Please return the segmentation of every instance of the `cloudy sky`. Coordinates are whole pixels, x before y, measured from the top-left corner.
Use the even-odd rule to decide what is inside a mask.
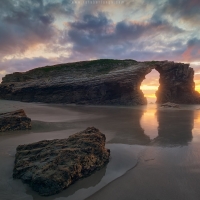
[[[26,71],[33,68],[48,65],[60,63],[103,58],[124,59],[134,59],[139,61],[150,60],[171,60],[179,62],[190,62],[196,73],[195,77],[196,85],[200,88],[200,55],[200,0],[118,0],[114,1],[94,0],[79,0],[75,1],[67,0],[0,0],[0,78],[6,74],[18,71]],[[147,83],[150,86],[158,85],[156,73],[151,74]]]

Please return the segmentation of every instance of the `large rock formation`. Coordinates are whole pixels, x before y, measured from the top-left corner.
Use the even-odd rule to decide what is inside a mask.
[[[10,131],[19,130],[31,129],[31,119],[27,117],[23,109],[15,111],[12,112],[2,113],[0,115],[0,132]]]
[[[195,90],[194,75],[194,71],[191,67],[190,69],[189,64],[188,64],[169,62],[159,63],[159,62],[155,64],[155,69],[160,73],[160,77],[159,81],[160,85],[157,92],[156,93],[157,99],[157,103],[161,103],[170,102],[176,103],[191,104],[200,103],[200,94],[196,91]]]
[[[192,68],[187,64],[170,62],[166,61],[139,62],[132,60],[116,60],[104,59],[102,60],[86,61],[52,66],[48,66],[34,69],[24,73],[15,72],[14,74],[6,75],[0,85],[0,98],[5,99],[31,102],[62,103],[113,105],[131,105],[146,104],[147,101],[140,89],[141,82],[145,79],[146,74],[150,73],[152,69],[156,69],[160,74],[160,86],[157,94],[157,102],[160,103],[170,102],[179,103],[200,103],[200,94],[194,90],[194,85],[193,76],[194,72]]]
[[[87,176],[92,174],[96,170],[102,168],[109,160],[110,152],[111,151],[105,148],[105,143],[106,137],[97,128],[91,127],[83,131],[70,136],[68,139],[64,139],[46,140],[26,145],[20,145],[17,147],[17,151],[15,159],[15,164],[13,172],[13,177],[21,179],[26,183],[27,183],[36,191],[41,195],[46,195],[44,196],[52,195],[61,191],[79,179]]]

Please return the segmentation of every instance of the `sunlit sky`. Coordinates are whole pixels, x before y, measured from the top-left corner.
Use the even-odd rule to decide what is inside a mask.
[[[190,63],[195,70],[195,75],[196,89],[200,91],[200,4],[200,0],[120,0],[114,1],[94,0],[80,1],[62,0],[0,0],[0,79],[8,73],[12,73],[16,71],[26,71],[33,68],[48,65],[78,61],[104,58],[123,59],[134,59],[139,61],[154,60],[168,60],[180,62]],[[142,88],[150,99],[153,96],[158,85],[158,73],[152,72],[143,83]]]

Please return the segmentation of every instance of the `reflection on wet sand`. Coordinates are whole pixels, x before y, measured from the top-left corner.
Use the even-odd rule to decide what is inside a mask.
[[[84,113],[86,115],[90,115],[93,117],[89,119],[83,119],[78,121],[70,122],[70,126],[77,128],[80,130],[92,125],[93,126],[98,128],[102,132],[106,134],[107,141],[108,143],[123,144],[136,144],[145,145],[150,142],[150,137],[145,134],[143,129],[140,124],[140,120],[143,114],[143,107],[134,108],[122,107],[106,107],[84,106],[76,107],[68,106],[67,110]]]
[[[126,112],[128,111],[127,109],[124,113],[124,110],[121,110],[120,113],[118,112],[119,116],[121,113],[122,118],[117,123],[119,126],[121,123],[121,131],[117,131],[114,138],[109,141],[109,143],[113,143],[130,144],[136,144],[145,145],[149,144],[150,140],[150,136],[146,135],[144,130],[141,126],[140,124],[140,120],[143,114],[143,110],[139,110],[139,109],[137,110],[133,110],[130,112]],[[122,122],[125,120],[122,119],[130,119],[125,122]],[[113,115],[112,117],[115,121],[115,117]],[[127,128],[127,132],[126,130]]]
[[[47,198],[53,200],[83,200],[90,196],[90,200],[105,199],[122,199],[131,200],[136,197],[140,200],[147,199],[151,200],[160,199],[177,199],[186,200],[190,199],[199,200],[200,193],[198,186],[200,182],[199,176],[200,172],[200,147],[200,110],[196,110],[200,106],[183,106],[179,109],[160,109],[154,105],[131,107],[113,107],[81,106],[51,105],[30,104],[18,102],[6,101],[0,101],[0,108],[21,108],[25,109],[27,113],[33,120],[33,129],[29,131],[9,132],[0,134],[0,195],[0,199],[8,199],[45,200],[47,197],[41,197],[20,181],[12,179],[12,174],[14,159],[16,148],[19,144],[25,144],[48,139],[58,139],[65,138],[72,134],[84,129],[89,126],[95,126],[103,133],[105,133],[107,140],[106,146],[111,150],[111,157],[110,161],[106,167],[91,176],[77,182],[62,193]]]
[[[160,109],[150,108],[143,112],[144,113],[142,117],[140,122],[142,127],[144,128],[145,132],[146,135],[150,135],[151,140],[150,144],[153,145],[157,144],[158,145],[187,145],[192,139],[192,132],[194,125],[194,110],[185,110],[173,109],[175,110],[167,109]]]
[[[92,115],[96,114],[99,118],[93,118],[89,120],[85,120],[79,121],[79,126],[82,126],[84,128],[91,125],[98,127],[101,131],[105,133],[110,131],[113,134],[111,138],[107,137],[108,143],[121,144],[127,144],[131,145],[135,144],[144,145],[187,145],[192,139],[192,132],[194,124],[194,109],[160,109],[157,105],[153,105],[143,106],[135,108],[105,107],[67,107],[72,111],[80,111],[83,113]],[[70,122],[71,126],[76,127],[77,123]],[[108,136],[111,134],[107,134]]]
[[[158,137],[156,137],[153,141],[153,142],[162,144],[171,145],[186,145],[191,141],[193,137],[192,135],[192,131],[194,124],[194,111],[192,110],[157,110],[156,115],[157,115],[158,125]]]

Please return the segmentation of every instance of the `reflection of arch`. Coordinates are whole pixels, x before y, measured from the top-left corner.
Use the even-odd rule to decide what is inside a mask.
[[[98,119],[97,120],[98,125],[93,122],[96,126],[104,126],[105,130],[109,130],[114,133],[114,137],[107,142],[110,143],[135,144],[146,145],[152,145],[156,144],[161,145],[187,145],[192,139],[192,132],[194,121],[194,110],[171,110],[155,108],[151,110],[153,118],[157,119],[158,125],[155,126],[159,129],[155,132],[158,136],[151,140],[148,134],[150,129],[146,126],[141,126],[141,119],[146,109],[142,107],[138,109],[124,109],[126,108],[116,110],[113,108],[101,108],[102,114],[104,113],[104,109],[107,115],[106,119],[102,121]],[[151,108],[147,108],[147,111]],[[105,124],[105,120],[108,122]]]
[[[162,110],[158,109],[156,115],[157,113],[157,118],[159,126],[158,127],[158,137],[157,137],[152,141],[154,142],[162,144],[177,145],[187,145],[192,139],[192,131],[194,123],[194,111],[192,110]]]
[[[108,120],[107,129],[108,129],[112,130],[115,126],[114,130],[115,134],[114,138],[109,141],[108,143],[113,143],[132,144],[137,144],[146,145],[150,143],[150,137],[145,134],[140,124],[140,120],[143,114],[144,110],[140,108],[141,109],[135,109],[131,110],[121,109],[116,112],[113,110],[114,111],[108,115],[110,115]],[[116,130],[117,127],[117,132]]]

